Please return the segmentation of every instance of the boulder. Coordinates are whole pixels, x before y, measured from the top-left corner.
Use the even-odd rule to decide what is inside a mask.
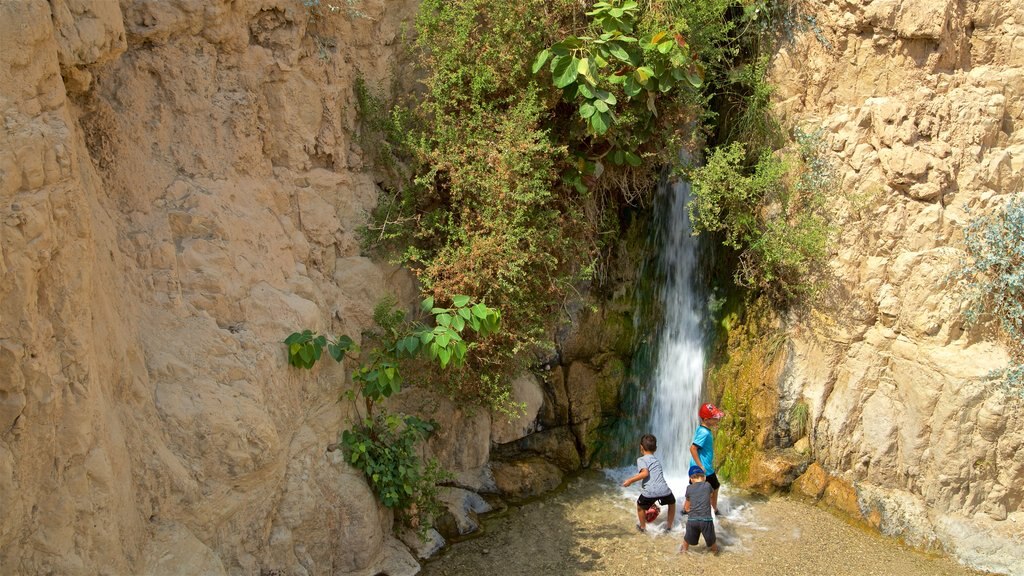
[[[508,462],[491,462],[496,484],[499,492],[502,496],[513,501],[519,501],[544,494],[558,487],[563,482],[563,474],[557,466],[541,458],[534,457]]]

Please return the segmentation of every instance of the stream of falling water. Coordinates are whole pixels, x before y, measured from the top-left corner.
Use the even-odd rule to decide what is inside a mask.
[[[691,184],[685,181],[677,181],[667,187],[666,210],[659,264],[664,283],[659,292],[663,314],[657,349],[657,361],[650,390],[651,416],[649,431],[658,438],[658,456],[671,486],[685,486],[689,461],[689,448],[697,423],[696,416],[702,393],[705,342],[703,332],[705,308],[705,297],[697,281],[699,258],[698,238],[692,235],[688,206],[691,194]]]

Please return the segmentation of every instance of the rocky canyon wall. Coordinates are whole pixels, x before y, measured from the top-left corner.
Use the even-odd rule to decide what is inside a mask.
[[[900,536],[915,544],[940,546],[979,566],[1002,572],[1024,574],[1024,412],[1019,401],[987,381],[987,373],[1007,366],[1008,353],[991,331],[965,326],[963,297],[947,281],[963,255],[963,227],[973,215],[994,209],[1024,189],[1024,4],[1018,0],[848,0],[803,3],[772,66],[775,103],[789,124],[820,132],[840,181],[839,241],[831,263],[838,288],[814,319],[797,324],[782,388],[783,410],[800,401],[810,406],[812,454],[827,472],[851,483],[856,488],[858,508],[886,533]]]
[[[0,0],[0,394],[0,572],[7,574],[404,574],[418,569],[413,555],[392,536],[392,514],[380,506],[360,474],[326,449],[350,415],[336,400],[346,369],[326,367],[312,374],[289,370],[280,340],[303,326],[356,336],[368,325],[376,300],[390,292],[406,303],[418,294],[410,276],[360,256],[356,231],[378,190],[358,148],[353,83],[358,74],[382,86],[399,61],[397,40],[416,12],[415,0],[366,0],[318,15],[299,0],[52,0]],[[479,468],[487,458],[487,434],[480,449],[462,448],[460,467]]]

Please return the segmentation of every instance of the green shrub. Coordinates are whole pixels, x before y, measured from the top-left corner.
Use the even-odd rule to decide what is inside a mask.
[[[781,303],[791,303],[801,298],[812,297],[820,290],[832,230],[826,209],[828,194],[835,187],[831,170],[819,152],[815,137],[796,131],[797,149],[780,153],[763,152],[752,167],[747,162],[748,148],[737,142],[714,149],[705,164],[690,172],[694,195],[690,208],[694,231],[719,233],[723,244],[739,252],[739,264],[734,278],[739,285],[759,290]]]
[[[340,363],[350,354],[362,361],[351,373],[357,388],[342,394],[354,403],[362,398],[362,418],[340,434],[340,443],[350,464],[361,470],[384,506],[399,510],[408,522],[424,531],[430,527],[439,505],[436,500],[436,485],[447,477],[436,460],[421,461],[416,445],[430,434],[437,425],[414,416],[390,413],[380,405],[382,401],[400,391],[404,382],[402,367],[405,362],[424,356],[443,370],[463,367],[470,350],[479,347],[480,341],[470,338],[471,333],[483,340],[499,330],[501,319],[499,312],[464,295],[455,295],[451,307],[436,306],[433,298],[423,299],[422,308],[433,320],[433,326],[407,320],[405,312],[394,308],[394,299],[385,299],[375,308],[374,317],[378,329],[366,337],[375,344],[364,352],[347,335],[334,338],[307,330],[290,334],[285,340],[289,364],[310,370],[322,356],[325,348],[331,358]]]
[[[965,293],[968,305],[966,317],[970,324],[992,319],[996,321],[1004,335],[1012,356],[1012,362],[1006,369],[992,376],[1001,379],[1008,388],[1024,396],[1024,195],[1017,193],[1010,197],[1005,205],[987,214],[978,215],[970,220],[965,229],[965,244],[966,256],[956,277]]]

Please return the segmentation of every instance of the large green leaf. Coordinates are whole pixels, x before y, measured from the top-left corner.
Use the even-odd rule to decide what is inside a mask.
[[[578,75],[578,60],[573,56],[558,56],[552,60],[551,69],[553,77],[553,84],[559,88],[564,88],[575,82]]]
[[[455,307],[461,308],[467,305],[471,300],[469,296],[463,295],[457,295],[453,297],[453,303]]]
[[[632,58],[630,54],[623,45],[616,42],[608,42],[608,52],[616,58],[624,62],[632,63]]]
[[[595,132],[600,135],[607,132],[610,122],[610,115],[606,112],[596,112],[590,119],[590,125]]]
[[[633,75],[629,75],[631,76],[626,77],[623,85],[623,90],[626,95],[631,98],[636,96],[642,91],[642,87],[639,82],[635,79]]]

